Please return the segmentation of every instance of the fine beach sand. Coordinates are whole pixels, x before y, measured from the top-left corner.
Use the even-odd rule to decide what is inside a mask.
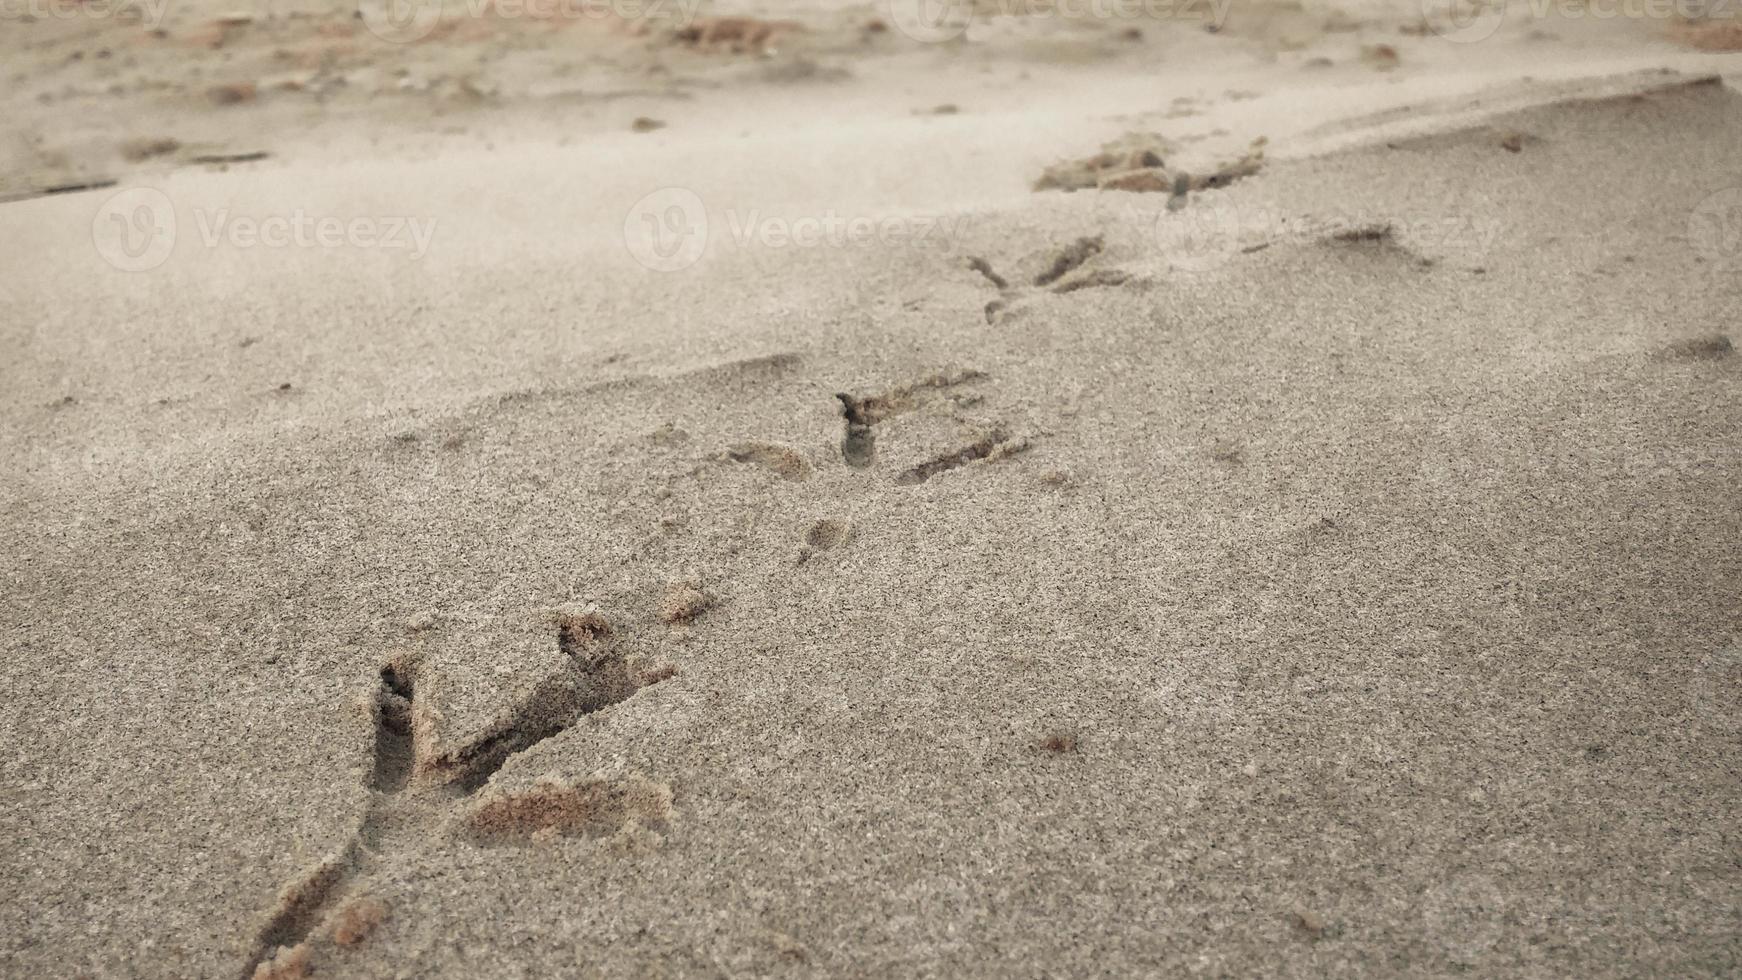
[[[4,588],[0,593],[0,975],[7,977],[1728,976],[1742,961],[1735,817],[1742,802],[1742,354],[1742,102],[1735,56],[1698,25],[1508,21],[1489,42],[1449,46],[1409,7],[1236,7],[1224,28],[995,19],[953,43],[914,45],[864,7],[750,9],[774,34],[460,18],[413,45],[374,44],[345,11],[175,7],[157,29],[110,20],[6,24],[16,83],[0,206]],[[417,248],[248,247],[212,229],[219,216],[415,220],[429,235]],[[1165,176],[1196,175],[1190,193],[1033,190],[1044,172],[1109,145],[1154,147]],[[102,239],[113,197],[147,188],[172,203],[178,234],[160,265],[127,272]],[[677,269],[635,235],[661,187],[701,202],[706,250]],[[786,241],[780,229],[873,220],[873,238]],[[247,82],[253,93],[217,104],[208,90]]]

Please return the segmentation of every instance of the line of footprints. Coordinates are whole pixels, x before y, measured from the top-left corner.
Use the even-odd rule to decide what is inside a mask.
[[[491,731],[458,748],[442,745],[436,715],[418,695],[425,659],[414,646],[389,658],[368,705],[375,727],[370,806],[359,827],[343,847],[286,887],[254,943],[242,980],[294,980],[309,975],[321,940],[343,947],[360,943],[386,918],[387,908],[367,886],[387,869],[444,836],[456,835],[483,846],[534,843],[568,835],[610,839],[628,846],[657,839],[671,818],[670,787],[638,776],[567,783],[543,780],[521,791],[486,790],[492,776],[517,755],[566,730],[590,714],[626,700],[643,688],[676,675],[674,666],[633,656],[626,633],[595,611],[553,613],[549,619],[566,668],[542,681]],[[894,478],[897,485],[915,486],[940,473],[980,460],[994,461],[1025,450],[1030,442],[1000,424],[967,423],[952,414],[982,400],[971,388],[988,377],[980,371],[946,371],[873,395],[837,394],[845,430],[838,450],[847,467],[866,470],[878,460],[878,427],[892,418],[924,409],[949,407],[948,419],[971,430],[969,439],[903,462]],[[726,450],[725,459],[762,466],[788,480],[809,479],[810,462],[791,448],[766,443],[743,443]],[[670,587],[658,612],[667,625],[688,624],[713,603],[697,585],[680,583]],[[808,548],[826,550],[845,537],[844,525],[824,520],[809,529]]]

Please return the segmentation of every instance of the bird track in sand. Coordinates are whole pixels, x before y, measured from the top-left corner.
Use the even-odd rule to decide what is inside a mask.
[[[1103,236],[1083,236],[1053,251],[1044,258],[1044,267],[1032,277],[1029,285],[1012,285],[1010,279],[1000,273],[982,256],[968,256],[966,266],[1000,291],[1000,296],[986,303],[983,312],[987,323],[994,323],[1015,304],[1042,290],[1062,295],[1088,289],[1118,286],[1142,282],[1123,269],[1095,267],[1095,260],[1106,251]]]
[[[419,749],[418,658],[400,657],[383,666],[370,706],[375,730],[368,811],[346,845],[281,891],[278,905],[259,932],[241,977],[261,980],[299,973],[306,965],[308,941],[320,935],[326,923],[342,916],[353,900],[372,902],[365,885],[379,871],[412,854],[439,835],[510,759],[573,726],[583,717],[626,700],[642,688],[674,676],[674,667],[632,663],[610,624],[596,614],[557,614],[552,617],[568,669],[536,686],[498,726],[457,750],[425,759]],[[644,782],[624,789],[596,783],[577,788],[540,785],[527,792],[540,799],[528,808],[515,804],[521,793],[496,794],[470,813],[474,840],[509,840],[517,823],[541,819],[549,830],[605,831],[649,811],[650,785]]]
[[[383,913],[368,884],[385,870],[441,838],[458,822],[473,843],[522,843],[556,831],[600,836],[633,821],[660,825],[669,811],[669,789],[638,779],[573,787],[541,783],[512,793],[481,793],[508,761],[573,726],[586,716],[626,700],[642,688],[676,674],[674,668],[633,663],[613,626],[598,614],[555,613],[552,620],[567,669],[542,680],[499,723],[457,748],[437,750],[419,691],[420,674],[428,669],[417,655],[395,657],[382,667],[369,703],[374,729],[369,806],[346,844],[282,890],[276,908],[258,932],[241,977],[268,980],[305,969],[315,939],[338,936],[351,918],[373,924]],[[978,370],[943,370],[873,394],[836,394],[845,430],[839,450],[849,468],[866,469],[877,461],[877,427],[894,417],[923,412],[964,424],[950,409],[978,403],[984,394],[967,390],[989,379]],[[971,425],[978,430],[967,442],[925,453],[893,475],[896,486],[915,486],[940,473],[978,461],[1003,458],[1027,448],[1027,438],[1013,438],[1004,423]],[[765,470],[790,483],[804,483],[813,467],[800,452],[772,442],[746,441],[733,444],[716,458]],[[827,518],[810,524],[805,535],[806,554],[839,548],[850,539],[851,525]]]
[[[949,401],[959,407],[980,401],[984,395],[956,393],[957,389],[989,380],[985,373],[974,370],[945,370],[872,394],[836,393],[844,430],[839,446],[840,459],[851,469],[868,469],[878,461],[878,426],[889,419],[930,409]],[[1011,455],[1027,447],[1027,439],[1013,439],[1003,423],[984,424],[966,443],[941,450],[925,460],[905,467],[895,477],[896,485],[909,486],[924,482],[933,475],[977,460]],[[734,444],[715,458],[755,466],[792,482],[805,482],[813,474],[811,465],[800,451],[778,443],[747,441]]]
[[[890,418],[925,408],[958,387],[987,380],[987,374],[974,370],[940,372],[914,382],[874,395],[858,396],[845,392],[837,394],[845,429],[840,447],[842,458],[850,468],[867,469],[877,460],[877,425]],[[937,473],[992,454],[994,447],[1006,443],[1008,437],[1003,427],[996,427],[964,446],[945,452],[923,463],[905,469],[896,479],[897,485],[914,485]]]

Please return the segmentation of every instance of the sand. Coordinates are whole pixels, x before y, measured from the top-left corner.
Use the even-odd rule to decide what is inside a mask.
[[[991,17],[955,43],[915,46],[866,7],[705,10],[759,19],[684,32],[460,17],[416,45],[374,45],[336,11],[272,9],[203,35],[225,10],[175,7],[156,37],[139,24],[38,19],[3,41],[18,77],[0,233],[11,274],[0,285],[3,528],[0,975],[21,977],[1014,976],[1733,976],[1738,968],[1742,487],[1742,246],[1742,96],[1723,76],[1738,66],[1702,25],[1510,19],[1490,41],[1452,46],[1402,7],[1236,9],[1224,27]],[[1162,148],[1119,187],[1034,190],[1047,169],[1133,143]],[[167,200],[174,247],[129,251],[114,229]],[[322,242],[327,217],[372,231]],[[215,106],[210,87],[252,84],[254,93]]]

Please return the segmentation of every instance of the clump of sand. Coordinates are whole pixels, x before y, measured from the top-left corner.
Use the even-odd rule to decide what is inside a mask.
[[[803,26],[792,20],[768,20],[745,16],[704,17],[673,32],[672,39],[680,44],[705,51],[741,54],[759,54],[768,51],[780,37],[804,30]]]
[[[1698,50],[1716,52],[1731,52],[1742,51],[1742,23],[1732,19],[1694,19],[1675,24],[1669,32],[1670,37],[1679,43]]]
[[[733,462],[750,463],[766,469],[787,480],[802,481],[811,475],[811,466],[801,454],[789,447],[774,444],[753,442],[734,445],[726,453],[726,457]]]
[[[1100,187],[1109,181],[1128,182],[1135,179],[1134,175],[1161,172],[1165,183],[1165,155],[1174,148],[1166,139],[1155,133],[1132,132],[1104,144],[1099,151],[1084,158],[1062,161],[1048,167],[1032,186],[1035,191],[1050,190],[1070,191]]]
[[[312,975],[313,971],[310,963],[311,955],[307,945],[298,944],[292,947],[280,947],[272,957],[257,965],[252,974],[252,980],[304,980]]]
[[[387,909],[384,903],[372,897],[361,896],[346,903],[338,912],[332,933],[334,941],[342,946],[353,946],[362,943],[386,919]]]
[[[1052,732],[1043,737],[1037,745],[1038,749],[1046,753],[1058,755],[1075,753],[1079,752],[1079,741],[1075,735],[1067,732]]]
[[[1034,191],[1055,190],[1071,191],[1089,189],[1146,193],[1170,193],[1178,197],[1189,191],[1224,187],[1240,179],[1257,174],[1263,167],[1266,138],[1255,139],[1240,157],[1195,174],[1180,168],[1169,169],[1161,153],[1170,146],[1165,139],[1155,133],[1130,133],[1103,145],[1098,153],[1079,159],[1062,161],[1048,167],[1032,186]]]
[[[714,605],[715,598],[692,582],[679,582],[669,586],[659,608],[659,615],[668,624],[679,625],[691,622]]]

